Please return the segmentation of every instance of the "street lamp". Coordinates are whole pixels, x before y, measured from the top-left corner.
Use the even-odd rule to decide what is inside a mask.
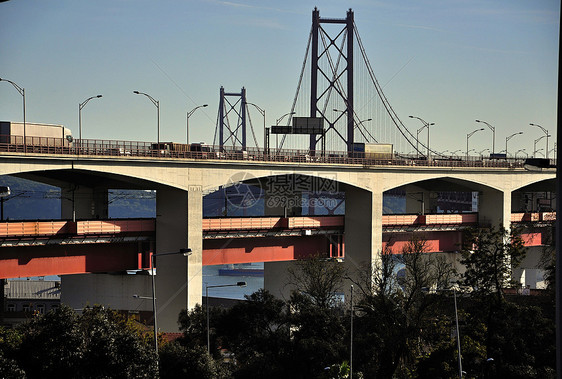
[[[205,104],[198,106],[193,109],[186,114],[186,144],[189,144],[189,118],[197,109],[208,106],[208,104]]]
[[[539,138],[534,140],[533,156],[534,158],[536,151],[537,153],[536,145],[539,141],[546,137],[544,134],[543,136],[539,137]]]
[[[419,120],[425,125],[417,131],[419,136],[419,132],[424,129],[423,128],[427,127],[428,130],[427,135],[427,159],[429,162],[430,158],[430,148],[429,144],[430,138],[429,140],[430,134],[430,130],[429,126],[435,125],[435,123],[429,123],[419,117],[410,115],[409,118],[414,118]],[[416,149],[419,153],[418,147],[418,143],[419,141],[417,137],[416,140]]]
[[[350,287],[350,305],[351,309],[350,316],[350,378],[353,378],[353,315],[354,311],[353,306],[353,290],[354,288],[352,284]]]
[[[157,110],[157,143],[158,151],[160,151],[160,114],[159,101],[154,99],[153,97],[145,93],[137,91],[133,91],[134,94],[144,95],[145,96],[156,106]]]
[[[88,98],[84,101],[81,103],[79,103],[79,137],[80,145],[79,144],[80,148],[82,144],[82,130],[81,115],[81,111],[89,101],[95,98],[100,98],[103,96],[101,95],[96,95],[98,96],[93,96]]]
[[[493,134],[493,138],[492,149],[491,153],[494,154],[495,152],[495,127],[484,121],[478,120],[474,120],[479,123],[483,123],[489,127],[492,130]]]
[[[466,158],[468,161],[469,145],[469,138],[477,132],[479,131],[483,131],[484,129],[485,128],[482,128],[475,130],[467,134],[467,137],[466,142],[467,140],[466,147]]]
[[[254,106],[262,115],[263,117],[264,140],[264,155],[266,155],[268,150],[269,150],[267,144],[268,146],[266,127],[266,111],[257,105],[253,103],[246,102],[246,104]]]
[[[155,292],[155,280],[154,280],[156,264],[156,257],[159,256],[172,255],[181,254],[186,257],[190,256],[192,254],[192,250],[189,248],[184,249],[180,249],[179,251],[153,254],[151,256],[151,265],[152,269],[151,275],[152,297],[148,297],[148,299],[152,299],[153,312],[154,324],[154,338],[155,350],[158,360],[158,352],[157,329],[158,331],[157,322],[157,308]],[[133,297],[143,298],[137,295]],[[186,308],[187,310],[187,303]]]
[[[505,149],[506,159],[508,155],[508,141],[512,138],[517,135],[523,134],[523,132],[522,131],[513,134],[507,137],[506,138],[506,147]]]
[[[517,154],[520,152],[521,152],[525,153],[527,158],[528,158],[529,154],[527,152],[526,154],[526,149],[520,149],[516,151],[514,157],[517,158]]]
[[[4,78],[0,78],[0,81],[4,81],[9,83],[19,92],[23,99],[23,132],[24,152],[26,152],[26,108],[25,93],[25,89],[19,86],[14,82],[10,80]]]
[[[293,111],[294,112],[289,112],[281,116],[280,118],[276,119],[276,126],[280,125],[279,124],[283,119],[285,117],[289,115],[292,115],[297,113]],[[280,149],[279,148],[278,143],[278,135],[276,132],[276,150]]]
[[[459,378],[463,379],[462,378],[462,360],[461,349],[460,336],[458,318],[457,300],[455,287],[452,288],[454,299],[455,318],[456,326],[457,347],[458,353],[458,362]]]
[[[244,287],[248,284],[244,281],[242,281],[234,284],[229,284],[206,286],[206,315],[207,343],[207,348],[209,355],[210,353],[210,329],[209,324],[210,326],[209,305],[209,297],[208,292],[209,288],[231,287],[237,286],[240,287]]]
[[[484,149],[477,153],[479,154],[481,159],[483,159],[483,154],[485,151],[489,151],[491,150],[487,148],[485,149]]]
[[[462,369],[462,361],[461,348],[460,337],[458,317],[457,298],[456,293],[456,289],[453,287],[449,289],[435,289],[431,290],[426,287],[421,289],[424,292],[446,292],[453,291],[454,302],[455,318],[456,330],[457,350],[458,370],[459,378],[462,379],[464,371]]]
[[[535,157],[537,153],[539,153],[544,156],[543,157],[546,155],[540,151],[543,151],[544,149],[544,148],[541,148],[539,149],[534,152],[535,154],[532,156]]]
[[[537,124],[531,123],[529,125],[538,127],[545,133],[546,139],[546,147],[545,152],[546,150],[546,157],[544,158],[548,159],[548,138],[551,136],[548,134],[548,130],[547,130],[541,126]]]
[[[457,149],[457,150],[450,152],[451,156],[452,157],[456,155],[456,153],[461,151],[461,149]]]

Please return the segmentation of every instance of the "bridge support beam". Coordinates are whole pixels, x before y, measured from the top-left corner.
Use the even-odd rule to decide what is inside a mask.
[[[75,185],[71,185],[66,187],[61,188],[61,218],[69,220],[80,219],[104,219],[108,218],[108,188],[96,188]]]
[[[156,220],[156,253],[162,253],[177,252],[181,249],[188,248],[192,249],[192,253],[188,258],[180,254],[156,257],[156,294],[158,313],[158,323],[161,331],[178,331],[178,316],[182,310],[193,308],[197,303],[201,304],[202,298],[202,193],[200,187],[195,186],[187,191],[175,189],[157,189]]]

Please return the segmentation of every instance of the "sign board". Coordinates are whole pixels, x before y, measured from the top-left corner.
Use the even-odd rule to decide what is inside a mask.
[[[271,128],[271,134],[292,134],[292,126],[290,125],[272,125]]]
[[[292,117],[293,125],[293,129],[292,134],[323,134],[323,118],[317,117]]]
[[[323,134],[323,118],[317,117],[292,117],[293,123],[292,125],[279,125],[271,126],[271,134]]]

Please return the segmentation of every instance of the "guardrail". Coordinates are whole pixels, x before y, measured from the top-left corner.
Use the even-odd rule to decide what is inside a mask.
[[[478,220],[478,213],[461,213],[457,214],[438,214],[416,215],[382,215],[382,226],[403,226],[414,225],[418,226],[429,225],[468,225],[477,224]]]
[[[258,217],[236,218],[205,218],[202,222],[202,227],[203,231],[240,230],[258,230],[281,229],[314,229],[344,227],[344,216],[304,216],[302,217]]]
[[[101,235],[131,233],[153,233],[155,229],[155,219],[112,219],[110,220],[82,220],[74,222],[63,220],[33,221],[10,221],[0,222],[0,238],[32,237],[75,236]],[[202,223],[202,231],[247,230],[290,229],[308,229],[339,228],[345,225],[345,216],[299,216],[297,217],[259,217],[225,218],[203,218]],[[382,215],[382,226],[435,225],[474,225],[478,223],[478,213],[465,213],[459,214],[396,215]],[[536,212],[532,213],[511,213],[511,222],[517,223],[524,222],[536,222],[540,221],[551,222],[556,220],[556,212]]]
[[[279,162],[310,164],[335,164],[373,166],[408,166],[431,167],[480,167],[503,168],[522,168],[525,160],[521,158],[506,158],[492,159],[482,156],[472,156],[460,158],[456,156],[436,156],[431,159],[427,159],[413,155],[406,155],[395,153],[388,157],[374,159],[366,157],[354,157],[352,153],[337,151],[315,151],[292,149],[271,149],[266,154],[263,149],[249,147],[243,151],[238,148],[213,146],[205,146],[202,151],[177,151],[153,148],[156,144],[149,142],[123,141],[113,140],[75,140],[70,143],[63,138],[41,137],[28,137],[28,145],[24,148],[23,137],[0,135],[0,152],[11,152],[31,154],[53,154],[87,156],[116,156],[129,158],[140,157],[175,159],[217,160],[240,161]],[[184,150],[188,145],[174,144]],[[161,145],[172,144],[161,142]]]
[[[129,233],[153,233],[155,230],[155,219],[121,219],[119,220],[84,220],[75,222],[62,220],[52,221],[18,221],[0,222],[0,238],[35,237],[76,236],[101,235]]]
[[[546,222],[552,222],[556,220],[556,212],[528,212],[524,213],[512,213],[510,221],[514,223],[535,222],[543,221]]]

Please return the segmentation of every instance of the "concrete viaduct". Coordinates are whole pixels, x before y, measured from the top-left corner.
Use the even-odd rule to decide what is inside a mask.
[[[510,225],[511,212],[522,204],[523,192],[544,191],[555,192],[555,169],[544,169],[540,171],[527,171],[521,165],[500,167],[440,165],[386,164],[354,164],[302,162],[278,162],[255,160],[202,159],[155,157],[47,154],[7,152],[0,154],[0,174],[17,176],[57,186],[62,189],[61,214],[62,219],[83,219],[108,218],[108,189],[139,189],[156,190],[156,253],[177,251],[188,246],[194,252],[188,259],[178,255],[171,255],[158,260],[157,290],[156,297],[159,301],[159,323],[163,330],[177,329],[177,316],[181,309],[193,307],[202,300],[202,223],[203,195],[223,187],[242,181],[258,184],[268,177],[308,177],[333,183],[338,190],[345,193],[345,263],[353,268],[363,262],[373,262],[383,247],[383,192],[405,186],[407,193],[417,193],[429,200],[431,191],[471,191],[479,193],[478,216],[479,223]],[[265,263],[265,287],[278,295],[282,292],[287,262]],[[406,211],[413,213],[430,213],[429,202],[408,200]],[[307,189],[293,189],[291,196],[300,197],[299,191]],[[264,213],[278,213],[279,209],[266,209]]]

